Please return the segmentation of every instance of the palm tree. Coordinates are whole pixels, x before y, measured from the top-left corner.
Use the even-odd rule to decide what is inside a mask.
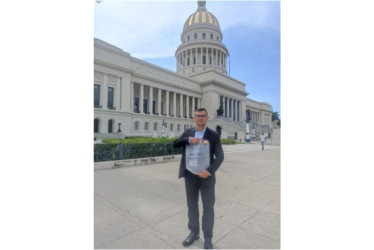
[[[276,121],[279,120],[279,116],[278,112],[272,112],[272,121]]]

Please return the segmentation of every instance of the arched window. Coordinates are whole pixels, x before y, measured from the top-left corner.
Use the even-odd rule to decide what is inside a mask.
[[[99,119],[95,118],[97,119],[94,119],[94,133],[99,133]]]
[[[213,34],[210,34],[210,39],[213,40]]]
[[[206,39],[206,33],[203,33],[202,35],[202,39]]]
[[[113,133],[113,120],[110,119],[108,122],[108,133]]]
[[[135,121],[134,126],[134,130],[138,130],[139,126],[139,121]]]
[[[195,32],[194,37],[195,41],[196,40],[198,36]]]

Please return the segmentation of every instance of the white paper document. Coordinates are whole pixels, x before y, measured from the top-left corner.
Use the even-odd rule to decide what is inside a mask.
[[[210,165],[210,158],[209,141],[205,140],[204,140],[200,142],[201,143],[195,145],[193,144],[186,146],[186,169],[195,174],[199,173],[202,171],[207,169]]]

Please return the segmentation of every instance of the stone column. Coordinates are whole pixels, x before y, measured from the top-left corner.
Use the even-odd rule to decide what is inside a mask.
[[[125,87],[127,80],[126,78],[122,77],[119,79],[121,80],[120,85],[121,83],[121,91],[120,102],[121,108],[119,108],[123,111],[128,111],[125,109],[129,108],[131,110],[132,105],[131,102],[132,98],[131,100],[132,92],[131,94],[132,88],[132,84],[130,81],[130,89],[126,89]],[[127,100],[127,96],[131,97],[130,98],[130,100]],[[127,95],[127,93],[130,93],[130,95]]]
[[[192,118],[194,116],[195,110],[195,97],[192,96]]]
[[[153,109],[153,88],[152,86],[148,87],[150,88],[149,91],[149,106],[148,104],[149,109],[148,109],[150,114],[154,114],[152,113]]]
[[[145,113],[143,112],[144,106],[144,85],[142,84],[140,84],[140,91],[139,104],[140,114],[141,114]]]
[[[219,66],[218,62],[219,62],[218,56],[219,52],[217,48],[216,51],[216,59],[215,57],[216,61],[216,66]]]
[[[182,119],[183,115],[183,96],[184,95],[180,94],[180,116]]]
[[[157,112],[160,116],[161,114],[161,91],[162,91],[159,87],[158,91],[157,106]]]
[[[102,96],[102,108],[105,109],[109,109],[107,108],[108,102],[108,91],[107,78],[107,74],[104,73],[103,77],[103,81]]]
[[[204,48],[200,47],[201,53],[201,66],[203,63],[203,49]]]
[[[190,115],[189,112],[189,97],[190,96],[186,95],[186,116],[188,120]]]
[[[238,100],[237,107],[237,121],[241,121],[240,117],[241,119],[241,104],[240,106],[241,102],[239,101]]]
[[[167,89],[166,94],[166,116],[169,116],[169,92]]]
[[[177,113],[176,110],[177,112],[176,107],[176,92],[174,92],[173,95],[173,112],[174,118],[177,114]]]
[[[121,109],[120,105],[121,91],[121,78],[119,77],[117,77],[116,92],[115,102],[115,106],[116,110],[120,110]]]
[[[131,84],[131,88],[130,99],[130,106],[131,112],[134,112],[134,102],[135,90],[135,86],[134,88],[135,83],[133,82],[129,83]]]

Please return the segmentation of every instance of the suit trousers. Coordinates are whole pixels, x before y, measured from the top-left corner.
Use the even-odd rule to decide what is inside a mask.
[[[204,233],[205,238],[213,238],[214,213],[215,193],[215,184],[216,180],[214,175],[206,178],[201,178],[196,175],[187,171],[186,175],[184,176],[185,182],[186,192],[188,211],[188,227],[191,231],[196,233],[200,232],[199,217],[199,208],[198,204],[199,198],[199,192],[200,190],[203,207],[202,225],[202,229]]]

